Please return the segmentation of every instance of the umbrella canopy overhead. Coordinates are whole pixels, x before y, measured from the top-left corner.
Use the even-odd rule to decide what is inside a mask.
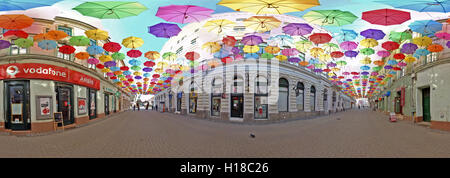
[[[225,29],[225,31],[232,30],[235,24],[235,22],[225,19],[218,19],[220,20],[215,20],[207,21],[202,27],[209,31],[207,32],[213,32],[219,34],[223,32]]]
[[[446,13],[450,12],[450,1],[444,0],[429,0],[411,1],[405,0],[399,1],[384,0],[380,1],[376,1],[386,4],[390,5],[396,8],[413,10],[421,12],[441,12]]]
[[[383,25],[385,26],[402,24],[403,23],[411,19],[410,13],[408,12],[398,10],[390,9],[378,9],[380,10],[375,10],[363,12],[362,15],[362,19],[372,24]]]
[[[107,31],[105,31],[98,29],[93,29],[95,30],[91,30],[85,31],[85,35],[89,38],[95,40],[105,40],[109,38],[109,35]]]
[[[46,6],[50,6],[57,2],[58,2],[62,0],[38,0],[40,1],[32,0],[0,0],[0,11],[20,10],[25,10],[38,7]]]
[[[290,23],[282,28],[283,32],[284,33],[291,36],[301,36],[309,34],[313,31],[313,26],[312,28],[309,24],[303,23]]]
[[[132,16],[137,16],[148,8],[137,2],[110,1],[94,1],[92,2],[86,2],[79,5],[72,9],[81,13],[82,15],[94,17],[101,19],[119,19]]]
[[[442,26],[444,26],[440,23],[432,20],[418,20],[420,21],[415,21],[409,25],[409,27],[412,31],[420,33],[424,35],[429,35],[439,31],[442,30]]]
[[[149,27],[149,33],[155,35],[156,37],[169,38],[176,36],[181,32],[181,30],[178,25],[174,24],[164,23],[160,23]]]
[[[131,36],[133,37],[130,37],[123,39],[122,44],[124,47],[129,48],[137,48],[143,45],[144,43],[144,42],[141,38],[135,37]]]
[[[304,19],[311,23],[320,25],[325,26],[341,26],[349,24],[352,24],[358,17],[353,14],[352,13],[347,11],[333,10],[312,10],[314,11],[310,11],[304,15],[303,16]]]
[[[342,41],[350,41],[356,39],[356,37],[359,35],[353,30],[342,29],[338,34],[334,36],[337,40]]]
[[[25,15],[21,14],[6,14],[4,15],[0,15],[0,28],[9,29],[21,29],[26,28],[32,25],[34,21],[33,19]],[[1,9],[1,5],[0,7]]]
[[[281,25],[281,21],[271,16],[253,16],[243,21],[245,25],[245,26],[254,30],[257,32],[264,32],[269,31],[280,26]]]
[[[257,0],[221,0],[218,4],[232,9],[238,11],[242,11],[249,12],[257,14],[282,14],[290,12],[302,11],[309,8],[320,5],[319,0],[263,0],[265,1]]]
[[[194,22],[199,22],[211,16],[210,14],[214,12],[214,10],[202,7],[191,5],[168,5],[170,6],[159,7],[158,12],[157,10],[156,16],[161,18],[169,22],[182,23],[182,24]]]

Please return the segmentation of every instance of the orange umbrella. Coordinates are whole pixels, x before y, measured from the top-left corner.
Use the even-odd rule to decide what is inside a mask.
[[[305,61],[302,61],[298,63],[302,66],[306,66],[309,65],[309,62]]]
[[[44,36],[46,35],[42,33],[41,33],[39,34],[38,34],[34,36],[33,37],[34,41],[37,42],[44,40],[51,40],[47,38],[49,37]]]
[[[280,52],[280,48],[275,46],[267,46],[266,48],[265,46],[265,51],[268,53],[272,54],[276,54],[276,53]]]
[[[84,60],[88,59],[90,57],[89,53],[85,52],[78,52],[80,53],[76,53],[75,56],[77,59]]]
[[[22,29],[31,26],[34,21],[33,19],[25,15],[21,14],[7,14],[3,15],[0,15],[0,28],[9,29]]]
[[[428,51],[433,52],[440,52],[444,49],[441,45],[437,44],[433,44],[431,45],[430,45],[427,47]]]
[[[149,59],[152,60],[154,60],[160,58],[160,53],[156,51],[149,51],[145,53],[144,56]]]
[[[70,35],[67,34],[63,31],[56,30],[52,30],[48,32],[47,32],[44,36],[49,39],[52,40],[60,40]]]

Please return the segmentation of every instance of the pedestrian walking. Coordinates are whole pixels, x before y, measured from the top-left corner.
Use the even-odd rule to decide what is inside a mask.
[[[148,111],[149,103],[147,103],[146,107],[146,111],[147,109]]]
[[[135,103],[134,105],[133,103],[133,111],[135,111],[136,107]]]
[[[137,105],[138,111],[140,111],[140,107],[138,102]]]

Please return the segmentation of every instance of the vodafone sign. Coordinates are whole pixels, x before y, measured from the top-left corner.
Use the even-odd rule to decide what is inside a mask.
[[[99,90],[100,88],[100,81],[92,77],[79,72],[62,67],[52,65],[35,63],[14,63],[10,64],[0,65],[0,80],[9,79],[41,79],[57,81],[71,83]]]

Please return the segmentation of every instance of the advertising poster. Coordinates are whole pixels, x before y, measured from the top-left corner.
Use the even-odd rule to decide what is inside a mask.
[[[78,98],[78,114],[85,114],[87,112],[86,107],[86,99],[82,98]]]
[[[49,116],[50,114],[50,98],[39,98],[39,102],[40,112],[41,116]]]

